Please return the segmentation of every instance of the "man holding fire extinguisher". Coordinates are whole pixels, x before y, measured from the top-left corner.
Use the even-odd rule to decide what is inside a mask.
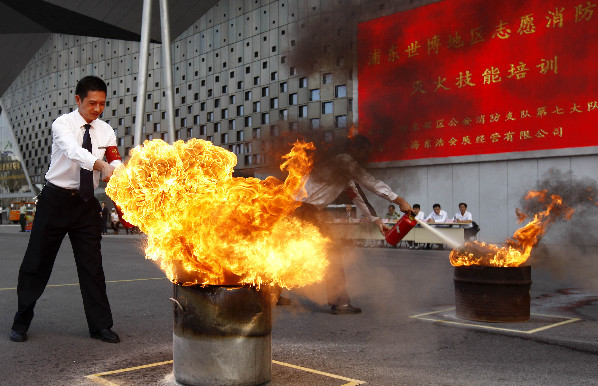
[[[77,83],[75,91],[78,108],[70,113],[58,117],[52,124],[52,136],[53,140],[50,166],[46,176],[46,183],[40,194],[30,239],[19,272],[17,291],[18,306],[10,336],[10,341],[23,342],[28,339],[27,332],[34,316],[34,308],[49,280],[56,257],[64,237],[68,234],[72,244],[90,337],[109,343],[118,343],[120,338],[111,328],[113,324],[112,315],[106,291],[106,283],[102,264],[100,203],[94,196],[94,189],[98,186],[101,172],[103,181],[108,182],[116,166],[122,163],[116,147],[116,137],[111,126],[99,119],[106,104],[107,87],[104,81],[94,76],[86,76]],[[105,155],[108,162],[102,160]]]
[[[333,202],[341,193],[346,192],[355,205],[363,212],[366,218],[377,225],[380,231],[384,235],[391,229],[369,209],[365,199],[360,192],[361,186],[375,194],[399,206],[402,212],[411,213],[411,206],[407,201],[395,194],[387,184],[376,179],[362,167],[371,155],[372,147],[371,143],[364,135],[356,135],[350,139],[346,151],[333,157],[315,163],[305,185],[307,195],[303,200],[302,206],[297,209],[294,214],[300,218],[315,224],[324,235],[333,235],[323,222],[318,220],[318,212]],[[361,312],[360,308],[351,305],[349,296],[345,287],[345,277],[342,256],[337,253],[340,248],[333,246],[329,253],[330,266],[325,279],[329,305],[333,314],[353,314]]]

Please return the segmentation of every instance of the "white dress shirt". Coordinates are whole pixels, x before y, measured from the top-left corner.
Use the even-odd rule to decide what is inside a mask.
[[[81,147],[85,130],[84,125],[88,122],[79,114],[78,109],[70,113],[61,116],[52,123],[52,133],[53,139],[52,146],[51,161],[49,169],[45,176],[46,180],[57,186],[69,189],[79,189],[80,181],[80,168],[92,170],[95,161],[104,157],[105,150],[98,147],[116,146],[116,138],[114,131],[110,125],[98,119],[91,122],[90,132],[92,147],[92,153]],[[100,172],[93,170],[94,189],[99,186]],[[113,167],[119,165],[121,161],[115,160],[110,163]]]
[[[461,212],[456,213],[454,217],[454,220],[467,221],[473,221],[472,216],[472,215],[470,212],[466,211],[462,216]],[[473,226],[472,223],[467,223],[462,225],[465,228],[470,228]]]
[[[415,220],[417,220],[424,221],[425,217],[424,212],[420,210],[416,216],[415,215]]]
[[[369,221],[375,221],[379,217],[372,216],[363,200],[356,189],[355,182],[364,188],[381,197],[391,201],[397,198],[397,194],[394,193],[388,185],[381,181],[377,180],[364,169],[348,154],[340,154],[323,164],[317,165],[312,172],[308,175],[305,187],[306,197],[299,197],[303,202],[311,204],[321,209],[332,203],[342,192],[348,188],[352,189],[356,196],[352,200]]]
[[[430,213],[426,219],[427,220],[432,219],[437,223],[442,223],[446,222],[447,216],[447,212],[443,210],[440,210],[439,214],[437,214],[433,211]]]

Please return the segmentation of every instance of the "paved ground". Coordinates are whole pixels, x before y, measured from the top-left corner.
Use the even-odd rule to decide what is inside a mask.
[[[363,383],[375,385],[523,385],[556,384],[579,385],[598,384],[598,292],[580,288],[574,279],[558,280],[538,263],[533,269],[531,321],[527,323],[505,324],[470,323],[455,317],[452,272],[446,251],[416,251],[386,248],[358,248],[345,261],[353,303],[365,309],[361,315],[337,316],[326,313],[324,290],[320,284],[292,293],[293,306],[275,307],[272,340],[273,360],[271,385],[349,385]],[[172,373],[172,306],[168,299],[172,294],[172,286],[152,263],[143,258],[143,237],[139,235],[107,235],[103,241],[104,264],[115,322],[114,330],[120,334],[122,342],[116,345],[99,342],[88,337],[70,244],[65,240],[48,287],[36,307],[36,315],[26,343],[9,342],[8,335],[16,304],[16,282],[18,269],[29,236],[12,225],[1,225],[0,320],[4,336],[0,335],[0,385],[87,385],[100,384],[125,385],[174,384]]]

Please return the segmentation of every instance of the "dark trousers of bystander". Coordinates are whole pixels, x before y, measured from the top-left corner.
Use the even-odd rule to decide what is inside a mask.
[[[100,204],[94,197],[84,203],[77,191],[71,191],[46,185],[40,194],[31,234],[26,252],[19,271],[17,291],[18,297],[18,310],[15,316],[12,329],[16,331],[27,331],[33,318],[35,304],[44,291],[50,277],[56,257],[64,237],[68,234],[72,245],[86,317],[90,332],[112,327],[113,322],[111,311],[106,292],[106,286],[102,263],[101,242]]]
[[[21,228],[21,232],[25,232],[26,226],[26,215],[24,214],[20,214],[19,219],[19,223]]]

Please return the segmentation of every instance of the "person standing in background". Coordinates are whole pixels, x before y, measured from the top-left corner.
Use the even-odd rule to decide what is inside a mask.
[[[26,205],[24,201],[21,202],[21,203],[19,219],[19,223],[21,228],[20,232],[25,232],[26,224],[26,212],[27,210]]]
[[[103,182],[108,182],[116,166],[121,164],[119,153],[110,156],[111,163],[103,161],[107,148],[113,153],[116,148],[116,137],[111,126],[99,119],[105,107],[107,87],[104,81],[94,76],[86,76],[77,83],[74,97],[79,108],[57,118],[52,125],[52,149],[50,166],[45,176],[46,182],[39,196],[37,213],[35,217],[29,242],[19,272],[17,289],[18,305],[9,339],[14,342],[23,342],[28,339],[27,332],[33,319],[36,302],[43,293],[49,280],[56,257],[64,237],[68,234],[72,245],[90,337],[111,343],[119,343],[120,337],[111,330],[113,323],[111,310],[106,291],[106,283],[102,264],[101,243],[101,207],[94,195],[94,189],[98,186],[101,172]]]
[[[115,208],[113,208],[110,214],[111,228],[113,229],[114,233],[114,234],[118,234],[119,225],[120,223],[118,215]]]
[[[107,224],[109,217],[109,211],[107,207],[106,206],[105,202],[101,202],[101,209],[102,207],[101,214],[101,220],[102,232],[101,230],[102,235],[106,235],[107,233]]]

